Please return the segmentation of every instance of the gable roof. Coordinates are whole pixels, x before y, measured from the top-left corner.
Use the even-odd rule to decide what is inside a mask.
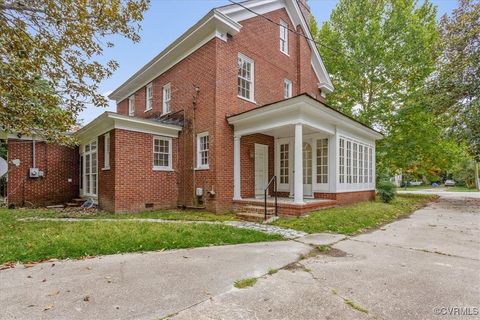
[[[284,7],[292,22],[302,27],[308,39],[313,39],[310,29],[296,0],[246,0],[239,5],[233,4],[224,6],[213,9],[189,29],[110,94],[108,98],[118,102],[123,100],[187,57],[212,39],[216,37],[223,41],[227,41],[227,34],[234,35],[238,33],[242,27],[240,22],[255,16],[255,13],[264,14]],[[327,92],[332,92],[334,88],[321,58],[316,44],[312,40],[307,40],[312,50],[312,66],[319,81],[319,88]],[[254,13],[244,8],[251,9]]]
[[[316,43],[309,39],[313,39],[313,35],[311,34],[310,27],[305,18],[297,0],[248,0],[243,2],[238,2],[238,4],[232,4],[217,8],[218,11],[229,17],[238,23],[244,20],[252,18],[258,15],[262,15],[270,12],[284,8],[287,12],[290,19],[295,25],[300,25],[304,31],[308,43],[312,52],[312,66],[319,81],[319,88],[327,92],[332,92],[334,89],[332,82],[321,57]]]

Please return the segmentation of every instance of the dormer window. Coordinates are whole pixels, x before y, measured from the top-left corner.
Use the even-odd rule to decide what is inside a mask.
[[[288,55],[288,25],[285,21],[281,20],[280,21],[280,51]]]
[[[153,106],[153,84],[151,83],[147,85],[146,90],[146,107],[145,111],[147,111],[152,110]]]

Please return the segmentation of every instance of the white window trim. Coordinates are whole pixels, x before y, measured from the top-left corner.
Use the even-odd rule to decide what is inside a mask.
[[[240,98],[249,102],[256,103],[255,98],[255,64],[254,60],[248,57],[241,53],[238,53],[238,58],[242,59],[250,63],[251,65],[251,81],[250,79],[251,84],[251,88],[250,93],[251,91],[251,97],[250,99],[242,96],[237,93],[237,98]],[[238,80],[238,71],[237,69],[237,78]],[[237,67],[238,69],[238,61],[237,63]],[[238,86],[237,88],[237,92],[238,92]]]
[[[202,165],[201,162],[201,151],[203,150],[200,150],[200,140],[202,137],[209,136],[208,132],[202,132],[204,133],[197,134],[197,148],[196,157],[197,159],[196,164],[197,162],[196,170],[207,170],[209,169],[210,147],[210,137],[209,140],[209,147],[207,150],[208,154],[207,159],[207,163],[206,165]]]
[[[133,95],[128,98],[128,115],[130,116],[134,116],[135,112],[135,95]]]
[[[284,79],[284,98],[287,99],[292,97],[293,93],[293,86],[292,81],[291,81],[288,79]],[[288,84],[288,92],[286,97],[285,95],[285,88]]]
[[[280,30],[279,43],[280,51],[288,56],[289,56],[289,32],[288,23],[283,20],[280,20],[280,27],[279,25]],[[285,43],[285,52],[282,48],[282,41],[286,42]],[[282,38],[283,34],[283,29],[284,27],[286,31],[285,34],[285,39]]]
[[[163,99],[162,106],[162,114],[167,114],[171,112],[171,98],[172,96],[171,83],[168,83],[164,85],[162,91],[162,101]],[[169,98],[170,99],[166,100],[166,93],[167,89],[169,92]],[[169,104],[169,109],[167,112],[166,108],[166,105],[167,101]]]
[[[152,166],[154,171],[173,171],[172,162],[172,156],[173,152],[172,147],[172,138],[168,137],[160,136],[154,136],[152,140]],[[155,166],[154,156],[155,152],[155,140],[163,140],[168,142],[169,146],[169,152],[168,156],[169,166]]]
[[[149,83],[146,87],[145,96],[145,112],[149,111],[153,109],[153,83]],[[149,91],[151,91],[151,97],[149,97]]]
[[[110,168],[110,148],[111,142],[110,137],[110,133],[106,133],[104,136],[104,168],[103,166],[102,170],[109,170]],[[108,145],[107,143],[108,140]]]
[[[83,162],[84,160],[83,166],[83,170],[82,174],[83,176],[82,181],[83,179],[82,194],[84,196],[89,196],[94,198],[98,197],[98,177],[99,173],[98,166],[98,139],[96,138],[83,145],[82,150]],[[92,154],[95,153],[95,157],[96,165],[97,169],[95,173],[96,177],[95,190],[96,188],[97,193],[92,193],[93,185],[94,184],[90,183],[90,192],[87,194],[86,189],[87,191],[86,184],[86,157],[88,154],[90,157],[90,182],[92,181],[91,175],[93,175],[92,170],[92,158],[93,160]],[[96,148],[93,153],[91,146],[95,141]],[[86,145],[89,145],[89,151],[86,151]]]

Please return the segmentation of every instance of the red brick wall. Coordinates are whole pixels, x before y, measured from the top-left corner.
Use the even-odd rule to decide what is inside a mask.
[[[215,191],[215,196],[209,196],[206,192],[205,203],[208,210],[217,211],[230,210],[232,206],[233,190],[233,131],[226,121],[226,116],[283,99],[283,88],[284,78],[293,81],[293,95],[306,92],[319,97],[318,83],[311,65],[311,52],[306,39],[293,33],[289,33],[289,57],[279,51],[279,27],[266,21],[260,16],[240,22],[243,26],[242,31],[225,42],[216,38],[212,40],[153,81],[154,102],[152,111],[145,112],[145,87],[138,90],[135,96],[135,116],[146,117],[162,111],[162,87],[170,82],[172,90],[171,111],[184,111],[187,123],[178,140],[177,196],[178,204],[195,205],[194,189],[198,187]],[[237,98],[237,61],[238,53],[242,53],[255,60],[255,96],[256,104]],[[209,131],[210,141],[209,170],[193,170],[196,166],[196,134]],[[295,29],[285,10],[281,9],[266,15],[277,22],[282,19]],[[253,182],[253,178],[242,174],[247,181],[243,185],[242,191],[249,195],[254,188],[247,184]],[[128,114],[128,103],[126,99],[118,103],[117,113]],[[194,85],[200,88],[197,96],[194,117],[192,98],[195,94]],[[273,141],[271,149],[272,173],[273,176]],[[120,176],[117,171],[116,178]]]
[[[153,208],[177,207],[178,183],[179,170],[178,143],[178,139],[174,138],[172,140],[173,154],[172,159],[173,171],[157,171],[153,170],[153,136],[150,134],[115,129],[111,139],[113,157],[114,161],[111,164],[111,176],[107,180],[100,185],[109,185],[113,175],[115,180],[114,203],[114,208],[115,212],[131,212],[147,210],[146,204],[153,204]],[[99,179],[106,178],[107,173],[103,171],[103,175]],[[107,200],[110,193],[107,191]],[[100,149],[99,154],[104,152]],[[103,166],[103,162],[99,163]]]
[[[114,142],[116,138],[116,130],[112,130],[109,132],[110,138],[110,169],[105,169],[104,166],[105,149],[104,148],[104,135],[98,137],[98,148],[97,152],[98,164],[98,202],[100,206],[103,210],[114,212],[115,210],[115,192],[116,188],[115,181],[116,168],[115,161],[116,146]]]
[[[44,172],[44,177],[38,178],[29,178],[29,168],[33,166],[32,151],[32,141],[23,140],[9,139],[7,147],[8,151],[9,168],[7,188],[8,203],[20,206],[29,205],[42,206],[66,203],[74,198],[78,197],[78,191],[79,176],[78,171],[79,163],[78,148],[72,148],[41,142],[36,142],[36,167]],[[21,163],[18,168],[9,162],[15,159],[19,159]],[[67,181],[71,178],[71,182]]]
[[[274,174],[274,137],[262,134],[255,134],[247,136],[241,138],[241,155],[240,159],[241,165],[241,196],[246,198],[255,197],[255,144],[268,145],[268,178],[270,179]],[[273,192],[272,188],[271,192]]]
[[[153,91],[154,99],[152,111],[145,112],[145,88],[141,88],[135,95],[135,117],[148,117],[162,112],[163,105],[163,86],[169,82],[171,86],[171,112],[183,112],[186,119],[186,126],[179,135],[177,153],[178,159],[177,176],[178,182],[176,199],[182,205],[191,206],[196,204],[196,197],[194,193],[194,186],[218,192],[215,181],[216,160],[215,155],[216,142],[215,137],[215,97],[216,77],[216,58],[217,42],[222,40],[215,38],[176,65],[172,68],[153,80]],[[209,170],[194,170],[196,166],[196,134],[208,131],[210,144]],[[117,105],[117,112],[121,114],[128,114],[128,102],[126,98]],[[215,210],[215,198],[206,195],[205,200],[207,208]],[[194,112],[193,98],[196,94],[196,103]],[[200,89],[197,94],[195,90],[194,85]]]
[[[342,204],[340,205],[347,204],[362,201],[374,200],[375,198],[375,190],[370,190],[372,191],[363,191],[353,192],[337,193],[336,196],[337,204]]]

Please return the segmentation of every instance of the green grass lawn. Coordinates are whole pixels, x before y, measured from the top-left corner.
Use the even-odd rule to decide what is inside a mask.
[[[93,214],[87,214],[80,212],[70,212],[58,210],[34,209],[21,209],[15,210],[15,216],[20,217],[56,218],[72,218],[95,219],[152,219],[175,220],[198,221],[226,221],[235,220],[235,214],[233,213],[218,214],[204,211],[186,210],[161,210],[140,212],[136,213],[120,214],[114,214],[106,212],[100,212]]]
[[[346,206],[325,209],[312,213],[308,216],[296,218],[281,218],[272,224],[279,226],[303,231],[308,233],[331,232],[351,235],[370,228],[374,228],[389,222],[398,218],[404,217],[438,197],[433,195],[403,194],[397,196],[395,200],[389,204],[385,204],[379,200],[370,202],[362,202]]]
[[[10,262],[29,262],[55,258],[81,258],[87,256],[168,249],[189,248],[216,245],[247,243],[265,241],[282,240],[281,236],[267,234],[251,230],[241,229],[223,225],[162,223],[148,222],[117,221],[111,222],[102,221],[68,222],[40,221],[18,221],[17,218],[37,216],[42,217],[54,216],[58,212],[43,210],[11,210],[0,208],[0,264]]]
[[[451,192],[473,192],[478,191],[474,188],[469,188],[462,186],[446,187],[442,185],[438,187],[434,187],[430,185],[422,185],[418,186],[408,186],[405,190],[405,187],[400,187],[396,189],[400,191],[406,190],[409,191],[418,191],[428,189],[440,189]]]

